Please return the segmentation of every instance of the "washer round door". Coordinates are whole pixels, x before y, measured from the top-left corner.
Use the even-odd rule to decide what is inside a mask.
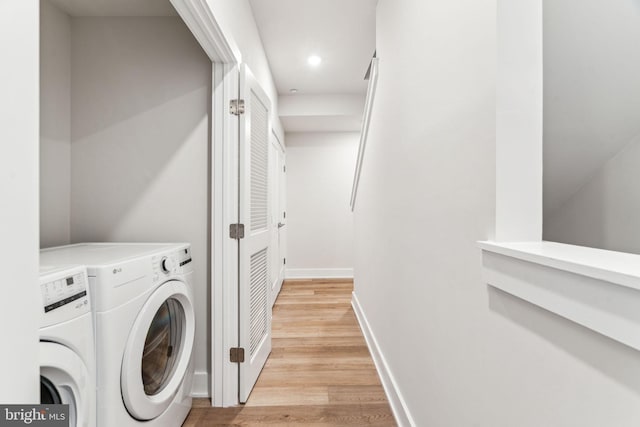
[[[142,308],[130,332],[123,358],[121,376],[121,389],[124,403],[129,413],[138,420],[150,420],[159,416],[170,406],[182,383],[190,363],[195,333],[195,315],[189,289],[183,282],[173,280],[163,284],[151,295]]]
[[[41,404],[69,404],[69,425],[73,427],[88,427],[92,425],[90,403],[89,397],[93,395],[96,391],[91,387],[90,374],[83,361],[74,351],[61,344],[45,341],[41,341],[39,345],[40,359],[40,380]]]

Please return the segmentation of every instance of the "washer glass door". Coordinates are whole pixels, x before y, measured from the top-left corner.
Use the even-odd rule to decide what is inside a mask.
[[[157,311],[150,325],[145,341],[142,358],[142,378],[145,394],[154,396],[164,388],[175,369],[177,357],[179,353],[183,332],[185,315],[181,305],[176,299],[170,298],[163,303]]]
[[[58,391],[53,383],[46,377],[40,376],[40,404],[62,404],[62,400]]]
[[[91,374],[82,359],[73,351],[64,345],[52,342],[41,341],[39,345],[40,357],[40,396],[41,404],[69,404],[69,419],[71,427],[90,427],[94,425],[91,398],[91,393],[95,393],[94,383],[90,379]]]
[[[182,281],[173,280],[163,284],[152,293],[141,308],[128,337],[122,364],[121,379],[121,390],[124,403],[130,415],[139,420],[151,420],[162,414],[171,404],[187,375],[190,366],[195,332],[195,317],[190,290]]]

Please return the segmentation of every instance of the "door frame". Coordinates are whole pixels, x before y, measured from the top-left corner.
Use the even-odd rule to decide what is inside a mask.
[[[224,32],[212,12],[206,0],[169,0],[212,62],[212,81],[210,133],[211,145],[209,152],[211,169],[209,178],[211,189],[208,204],[210,227],[209,249],[210,253],[208,277],[211,283],[209,291],[210,357],[209,375],[195,375],[194,380],[194,397],[211,397],[211,404],[215,407],[226,407],[239,405],[238,364],[230,362],[230,348],[238,346],[238,241],[229,237],[229,225],[238,221],[238,152],[239,124],[236,116],[229,114],[230,101],[238,97],[239,79],[239,67],[242,62],[241,54],[234,40]]]

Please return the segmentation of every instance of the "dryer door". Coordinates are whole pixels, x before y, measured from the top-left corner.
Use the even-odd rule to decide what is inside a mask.
[[[89,377],[90,373],[81,358],[73,351],[64,345],[42,341],[39,346],[40,356],[40,374],[41,404],[69,404],[70,427],[87,427],[95,425],[95,421],[91,420],[92,416],[89,397],[96,392],[88,385],[92,383]]]
[[[184,379],[190,364],[195,332],[195,317],[190,290],[182,281],[168,281],[154,291],[142,308],[129,335],[122,364],[121,385],[123,400],[129,413],[138,420],[149,420],[155,418],[164,412],[172,402]]]

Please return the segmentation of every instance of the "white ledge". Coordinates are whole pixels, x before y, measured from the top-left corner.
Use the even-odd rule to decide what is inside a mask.
[[[483,250],[483,276],[485,283],[550,311],[640,351],[640,255],[630,254],[550,242],[524,242],[512,243],[478,242],[479,247]]]
[[[485,241],[478,243],[479,247],[484,250],[562,270],[640,290],[640,255],[605,250],[552,242],[531,242],[501,243]]]

